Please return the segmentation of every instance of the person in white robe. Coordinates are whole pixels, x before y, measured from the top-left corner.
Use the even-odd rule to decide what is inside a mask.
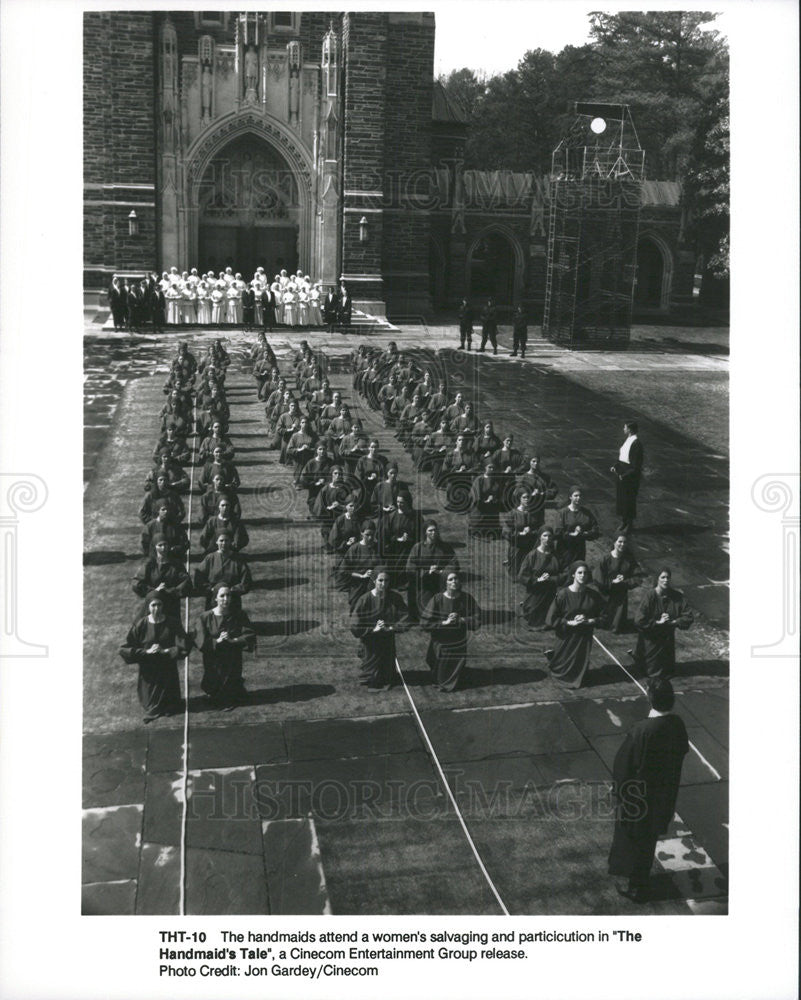
[[[211,313],[210,290],[205,278],[202,278],[197,285],[197,321],[199,325],[208,325],[211,321]]]

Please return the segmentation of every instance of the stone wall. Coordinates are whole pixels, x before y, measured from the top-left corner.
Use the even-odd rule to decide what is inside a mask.
[[[383,236],[383,181],[385,126],[387,37],[387,15],[380,12],[346,13],[343,19],[343,60],[344,82],[343,119],[343,226],[342,271],[356,300],[384,300],[384,292],[381,271]],[[360,220],[368,219],[367,239],[360,239]]]
[[[149,12],[90,12],[84,15],[84,283],[85,289],[106,289],[114,271],[134,274],[156,268],[157,246],[155,195],[155,161],[153,16]],[[128,215],[134,209],[139,223],[139,235],[130,236]]]
[[[428,313],[431,305],[429,263],[429,247],[431,236],[431,211],[436,202],[436,185],[432,170],[432,104],[435,28],[433,15],[425,13],[389,13],[388,17],[387,84],[384,171],[385,202],[383,268],[387,306],[390,315],[409,316]]]

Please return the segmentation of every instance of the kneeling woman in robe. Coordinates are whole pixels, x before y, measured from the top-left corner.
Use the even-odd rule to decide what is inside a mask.
[[[334,571],[334,578],[337,588],[347,592],[350,612],[354,609],[356,603],[361,596],[370,589],[374,571],[380,560],[376,543],[376,530],[374,522],[367,521],[362,524],[360,540],[349,546]]]
[[[618,634],[626,631],[628,619],[628,592],[637,586],[640,578],[638,572],[639,568],[636,560],[628,548],[627,536],[619,533],[614,541],[612,550],[602,558],[598,570],[598,588],[606,600],[606,605],[604,618],[606,627]]]
[[[247,695],[242,678],[243,649],[252,651],[255,647],[255,632],[246,613],[240,609],[234,609],[231,588],[221,583],[216,590],[216,607],[200,615],[198,623],[197,636],[198,647],[202,653],[204,670],[201,687],[213,703],[228,707],[246,700]]]
[[[524,619],[530,628],[541,629],[545,627],[547,614],[555,596],[562,576],[554,550],[553,537],[553,529],[544,526],[540,532],[538,546],[524,557],[516,580],[526,588],[526,596],[521,603]]]
[[[470,508],[468,514],[468,530],[470,537],[476,537],[488,540],[499,536],[501,532],[499,519],[500,503],[500,484],[495,474],[495,465],[490,461],[485,464],[483,474],[474,480],[470,488]]]
[[[145,710],[144,722],[148,723],[161,716],[174,714],[182,710],[182,706],[177,661],[189,654],[192,643],[178,620],[165,617],[163,609],[163,596],[157,591],[152,591],[147,598],[148,613],[134,624],[129,631],[125,643],[120,649],[120,655],[127,664],[137,664],[139,668],[138,685],[139,700]]]
[[[594,627],[602,613],[603,603],[599,594],[587,585],[590,575],[589,567],[585,562],[580,561],[573,564],[570,570],[571,584],[558,591],[548,612],[547,624],[554,628],[560,643],[554,650],[546,651],[552,676],[567,686],[577,688],[581,686],[589,663],[593,637]]]
[[[359,656],[361,661],[360,683],[366,685],[369,691],[385,690],[390,687],[395,676],[395,662],[396,656],[395,635],[407,629],[410,625],[407,607],[399,595],[390,589],[390,573],[386,568],[380,567],[375,571],[373,587],[356,601],[351,614],[351,631],[360,642]]]
[[[439,689],[448,692],[455,690],[466,664],[467,652],[467,633],[480,627],[480,609],[473,597],[462,590],[459,574],[451,570],[446,577],[445,591],[437,594],[429,601],[423,613],[422,628],[431,635],[425,661],[434,674]]]
[[[642,601],[635,622],[639,634],[634,658],[639,667],[650,677],[670,678],[675,671],[675,629],[688,630],[693,622],[693,614],[681,591],[671,588],[671,570],[665,567],[659,571],[655,588],[648,591]]]

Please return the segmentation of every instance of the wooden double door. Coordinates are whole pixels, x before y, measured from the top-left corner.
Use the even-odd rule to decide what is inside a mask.
[[[202,272],[212,270],[217,273],[230,266],[235,273],[240,272],[245,280],[250,280],[257,267],[262,266],[270,278],[284,269],[291,273],[298,269],[298,231],[296,226],[245,226],[207,225],[200,226],[198,250],[199,268]]]

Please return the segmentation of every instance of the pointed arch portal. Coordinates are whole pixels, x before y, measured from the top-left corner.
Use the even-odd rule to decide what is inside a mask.
[[[492,297],[498,306],[509,307],[519,301],[523,283],[524,263],[523,251],[514,233],[504,226],[494,225],[484,229],[469,247],[466,260],[468,293],[471,298],[478,301]]]
[[[315,273],[312,201],[313,169],[308,154],[288,128],[268,115],[248,111],[229,114],[200,136],[186,153],[183,241],[186,265],[218,271],[229,265],[245,274],[262,265],[271,275],[282,268]]]

